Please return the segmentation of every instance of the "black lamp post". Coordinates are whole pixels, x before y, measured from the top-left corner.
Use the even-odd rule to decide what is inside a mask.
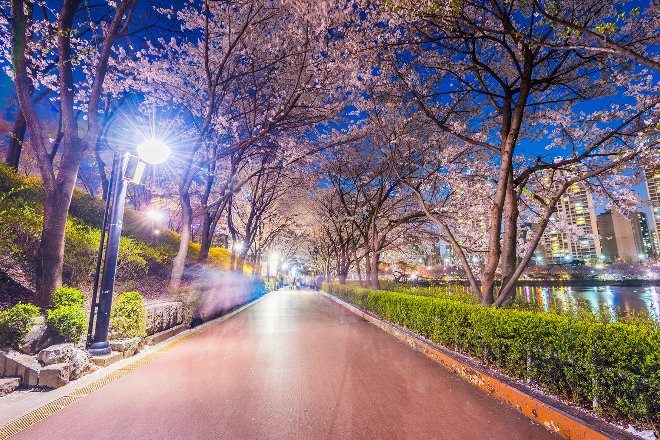
[[[129,183],[140,183],[143,174],[147,163],[156,164],[164,162],[169,155],[170,151],[168,147],[157,141],[148,141],[138,147],[139,158],[123,152],[113,160],[113,168],[109,185],[108,201],[105,208],[102,234],[96,272],[88,332],[89,351],[91,355],[98,356],[110,354],[111,350],[108,340],[108,334],[112,301],[121,233],[122,227],[127,185]],[[103,269],[100,286],[100,294],[97,303],[98,280],[102,258],[106,226],[106,218],[109,223],[107,229],[108,235],[103,262]],[[96,327],[93,322],[96,308]],[[90,337],[94,328],[93,343]]]

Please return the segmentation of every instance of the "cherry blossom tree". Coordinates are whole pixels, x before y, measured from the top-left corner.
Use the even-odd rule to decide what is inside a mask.
[[[578,14],[571,15],[571,10],[567,8],[556,8],[547,2],[534,0],[534,5],[539,13],[546,19],[563,29],[556,42],[537,42],[548,47],[577,50],[583,52],[595,52],[630,60],[654,70],[660,73],[660,58],[652,48],[660,43],[660,36],[657,31],[660,26],[660,4],[651,1],[646,7],[624,3],[620,5],[608,5],[608,13],[600,16],[595,19],[591,14],[582,15]],[[603,6],[601,2],[582,2],[580,6],[588,10],[593,8],[595,4]]]
[[[487,232],[486,249],[479,281],[470,280],[482,304],[504,305],[510,302],[515,294],[514,283],[531,257],[541,235],[566,189],[579,182],[589,185],[603,184],[606,173],[626,167],[634,159],[645,155],[658,143],[652,132],[658,117],[657,83],[632,63],[615,60],[600,52],[582,53],[571,47],[556,47],[552,44],[560,35],[561,29],[541,18],[534,4],[511,2],[475,2],[461,3],[460,9],[452,2],[434,4],[427,8],[416,5],[409,11],[407,2],[395,2],[396,9],[389,9],[389,21],[380,20],[381,40],[374,45],[372,62],[378,62],[379,79],[372,81],[397,109],[389,114],[418,119],[444,135],[435,147],[437,158],[423,165],[428,169],[447,163],[447,158],[471,158],[463,152],[479,150],[491,168],[485,177],[490,187],[487,214],[450,228],[438,205],[450,189],[442,191],[423,178],[407,182],[429,217],[450,237],[459,238],[455,228],[484,224]],[[610,7],[559,2],[553,5],[563,16],[578,15],[590,23],[612,15]],[[534,211],[534,203],[543,208],[536,211],[537,233],[520,259],[517,251],[522,210]],[[461,165],[465,178],[460,178],[441,165],[438,169],[447,179],[443,186],[456,190],[474,180],[473,159]],[[423,137],[402,146],[410,149],[425,148]],[[451,243],[465,250],[466,244],[457,239]],[[468,275],[471,269],[459,252]],[[628,102],[616,103],[624,95]]]
[[[242,250],[238,253],[233,270],[241,270],[244,261],[249,259],[257,268],[262,258],[270,258],[272,253],[281,254],[275,250],[286,247],[293,250],[301,247],[295,244],[299,229],[297,217],[302,215],[300,208],[304,206],[303,199],[307,195],[309,183],[300,172],[300,168],[285,162],[286,151],[281,150],[278,156],[270,155],[252,159],[250,166],[245,167],[243,173],[249,174],[250,178],[240,191],[236,193],[230,198],[227,208],[227,225],[233,241],[242,243]]]
[[[213,234],[229,203],[251,178],[237,179],[243,162],[259,155],[264,157],[279,149],[295,152],[308,128],[326,119],[336,111],[339,103],[328,99],[340,77],[331,71],[323,60],[322,47],[323,38],[285,2],[254,1],[204,2],[200,5],[192,4],[177,11],[171,8],[158,10],[179,21],[185,33],[174,39],[150,45],[136,66],[135,84],[149,91],[149,99],[161,105],[169,105],[188,116],[191,142],[180,160],[179,195],[182,214],[181,245],[173,266],[171,287],[176,288],[180,281],[186,259],[192,219],[201,213],[203,224],[201,261],[207,255]],[[198,188],[200,177],[205,183]],[[191,200],[195,194],[199,194],[198,200]]]
[[[351,267],[357,264],[355,253],[360,239],[355,224],[347,214],[346,207],[341,201],[340,192],[320,186],[312,192],[310,210],[313,215],[306,227],[309,244],[313,249],[312,254],[316,260],[316,264],[328,278],[332,274],[336,275],[340,283],[344,284],[348,277]]]
[[[400,192],[400,180],[396,174],[387,154],[387,149],[382,146],[387,142],[380,131],[366,129],[365,135],[360,139],[329,151],[322,159],[321,181],[329,184],[336,195],[337,204],[344,210],[340,219],[345,218],[353,224],[346,235],[340,226],[328,231],[339,240],[339,257],[338,266],[341,281],[349,263],[344,245],[351,243],[354,263],[359,264],[360,259],[364,261],[365,281],[369,287],[379,289],[378,271],[381,255],[387,250],[400,245],[405,232],[424,217],[410,197]],[[326,210],[332,208],[332,204],[326,204]]]
[[[102,29],[93,24],[89,29],[90,20],[80,0],[64,0],[59,11],[41,3],[41,20],[32,19],[32,2],[14,0],[9,3],[9,22],[11,41],[12,76],[21,110],[30,138],[30,146],[38,162],[45,191],[43,232],[38,256],[37,271],[38,305],[47,306],[52,293],[61,283],[66,218],[80,163],[85,153],[95,145],[100,130],[99,117],[99,103],[103,90],[105,77],[115,42],[127,32],[131,13],[136,5],[136,0],[126,0],[107,5],[105,12],[108,24]],[[50,139],[46,132],[47,120],[35,109],[34,96],[47,88],[52,90],[55,96],[53,103],[60,117],[60,126],[56,139]],[[87,76],[89,80],[84,87],[78,87],[78,81]],[[85,123],[80,125],[77,115],[79,111],[85,115]],[[50,64],[57,65],[51,72],[46,66]]]

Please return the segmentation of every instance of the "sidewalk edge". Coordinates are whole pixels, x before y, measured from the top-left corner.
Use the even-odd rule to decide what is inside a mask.
[[[105,373],[91,383],[84,385],[84,377],[80,379],[81,383],[72,382],[67,386],[51,391],[55,393],[64,391],[64,395],[38,405],[36,408],[25,412],[0,427],[0,440],[6,440],[58,411],[109,384],[183,343],[205,330],[221,323],[255,304],[263,299],[268,293],[222,316],[195,327],[182,332],[143,351],[130,358],[125,359],[109,366],[100,371]]]

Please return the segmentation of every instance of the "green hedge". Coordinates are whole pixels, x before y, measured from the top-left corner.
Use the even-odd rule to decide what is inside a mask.
[[[537,385],[548,392],[616,420],[633,422],[656,430],[660,429],[660,331],[657,326],[641,323],[605,323],[592,320],[582,320],[550,313],[490,308],[439,298],[415,296],[381,290],[375,291],[337,284],[324,284],[324,290],[360,307],[372,311],[381,318],[402,326],[439,344],[467,354],[508,375]]]

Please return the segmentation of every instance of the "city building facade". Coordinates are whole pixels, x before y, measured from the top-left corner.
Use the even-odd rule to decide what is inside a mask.
[[[601,261],[601,245],[598,236],[597,223],[591,194],[579,185],[574,183],[566,192],[557,205],[557,210],[546,230],[537,249],[537,263],[544,264],[561,264],[574,263],[595,264]],[[565,224],[571,226],[579,232],[576,234],[570,234],[555,225],[561,218]]]
[[[609,262],[618,261],[637,262],[646,258],[644,253],[640,225],[637,215],[631,222],[622,215],[615,211],[607,211],[597,216],[597,224],[600,237],[602,256],[603,261]]]
[[[658,250],[658,244],[660,241],[658,238],[658,226],[660,223],[660,169],[647,169],[644,171],[645,177],[645,182],[647,190],[650,208],[652,213],[651,217],[652,233],[650,233],[651,243],[654,244],[653,249],[657,257]]]
[[[640,257],[645,259],[648,258],[657,258],[657,249],[654,243],[652,231],[649,226],[648,217],[645,212],[640,211],[636,214],[637,222],[633,222],[633,230],[639,251]]]

